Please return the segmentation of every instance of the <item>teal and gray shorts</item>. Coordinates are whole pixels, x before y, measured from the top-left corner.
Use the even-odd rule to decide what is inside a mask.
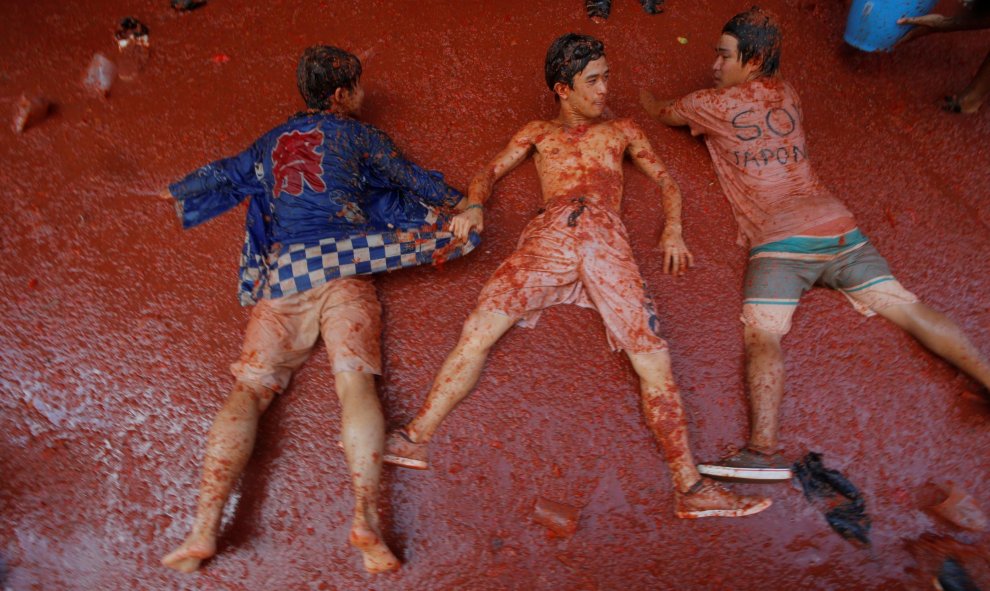
[[[816,285],[834,289],[844,294],[858,311],[869,317],[890,306],[914,303],[918,301],[915,295],[905,289],[893,276],[886,261],[857,228],[844,234],[835,236],[793,236],[786,239],[759,246],[751,250],[745,281],[742,320],[744,324],[779,334],[786,334],[790,329],[792,317],[802,295]]]

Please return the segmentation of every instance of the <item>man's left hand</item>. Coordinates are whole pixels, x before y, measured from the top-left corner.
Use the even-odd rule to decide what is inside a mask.
[[[484,227],[483,220],[483,210],[480,208],[476,208],[465,209],[463,212],[452,218],[450,226],[451,232],[459,239],[467,239],[469,234],[472,229],[481,234]]]
[[[680,228],[675,226],[667,226],[664,230],[659,245],[663,252],[663,272],[677,276],[683,275],[694,262],[693,256],[687,248],[682,237]]]

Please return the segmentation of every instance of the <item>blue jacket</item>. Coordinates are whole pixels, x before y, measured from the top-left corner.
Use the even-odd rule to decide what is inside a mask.
[[[268,272],[278,256],[291,247],[315,245],[328,240],[401,230],[436,230],[437,208],[449,208],[462,199],[462,194],[445,183],[441,173],[425,170],[403,158],[387,135],[369,124],[327,113],[301,113],[265,134],[245,151],[233,157],[210,163],[170,186],[184,229],[193,227],[224,213],[250,196],[246,221],[247,231],[242,257],[241,278],[242,303],[252,303],[256,297],[279,297],[267,290]],[[245,290],[251,294],[245,302]]]

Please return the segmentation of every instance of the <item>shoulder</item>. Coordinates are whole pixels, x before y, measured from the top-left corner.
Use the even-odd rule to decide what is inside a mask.
[[[628,117],[624,118],[620,118],[612,120],[608,122],[614,129],[627,133],[632,132],[642,132],[641,127],[631,118]]]
[[[625,137],[628,141],[640,141],[646,137],[645,133],[638,123],[631,118],[620,118],[608,122],[609,127]]]
[[[534,120],[525,124],[516,134],[517,137],[535,137],[546,134],[555,130],[556,128],[553,122],[541,120]]]
[[[744,83],[726,88],[716,88],[700,89],[690,93],[681,99],[678,103],[689,103],[693,105],[702,106],[710,108],[722,108],[726,103],[739,99],[737,98],[745,93],[744,88],[750,83]]]
[[[512,139],[514,145],[523,147],[536,144],[544,138],[547,134],[551,133],[554,129],[551,122],[539,120],[535,120],[527,123],[515,133]]]
[[[348,133],[359,135],[364,135],[384,138],[385,139],[390,139],[387,133],[372,124],[352,118],[343,118],[328,116],[325,123],[328,127],[336,127]]]
[[[782,92],[790,98],[795,101],[799,100],[799,96],[796,90],[793,85],[786,81],[782,79],[778,79],[777,83]]]

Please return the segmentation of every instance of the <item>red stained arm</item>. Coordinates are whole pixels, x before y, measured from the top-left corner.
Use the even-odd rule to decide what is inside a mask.
[[[687,248],[682,237],[681,214],[682,196],[678,185],[670,175],[652,147],[644,132],[633,121],[624,122],[624,130],[629,141],[626,151],[637,168],[657,183],[661,191],[661,201],[665,217],[664,229],[659,245],[664,251],[663,269],[665,273],[682,274],[693,264],[693,256]]]
[[[675,225],[679,228],[681,223],[681,193],[678,185],[670,175],[654,150],[644,132],[635,124],[630,121],[625,124],[624,130],[629,141],[626,152],[638,169],[657,183],[661,190],[661,199],[666,221],[664,226]]]
[[[471,181],[468,191],[468,204],[483,204],[492,194],[495,183],[527,158],[533,152],[534,144],[532,131],[536,123],[531,123],[526,126],[515,135],[506,147],[487,164]]]
[[[535,145],[532,132],[537,123],[530,123],[515,135],[506,147],[477,174],[470,183],[464,211],[452,219],[451,229],[457,238],[465,239],[472,229],[481,232],[484,226],[481,206],[491,196],[495,183],[522,162],[532,153]]]
[[[640,101],[647,113],[653,118],[668,126],[683,126],[688,125],[688,121],[676,113],[673,108],[676,99],[658,99],[651,93],[648,90],[640,89]]]

